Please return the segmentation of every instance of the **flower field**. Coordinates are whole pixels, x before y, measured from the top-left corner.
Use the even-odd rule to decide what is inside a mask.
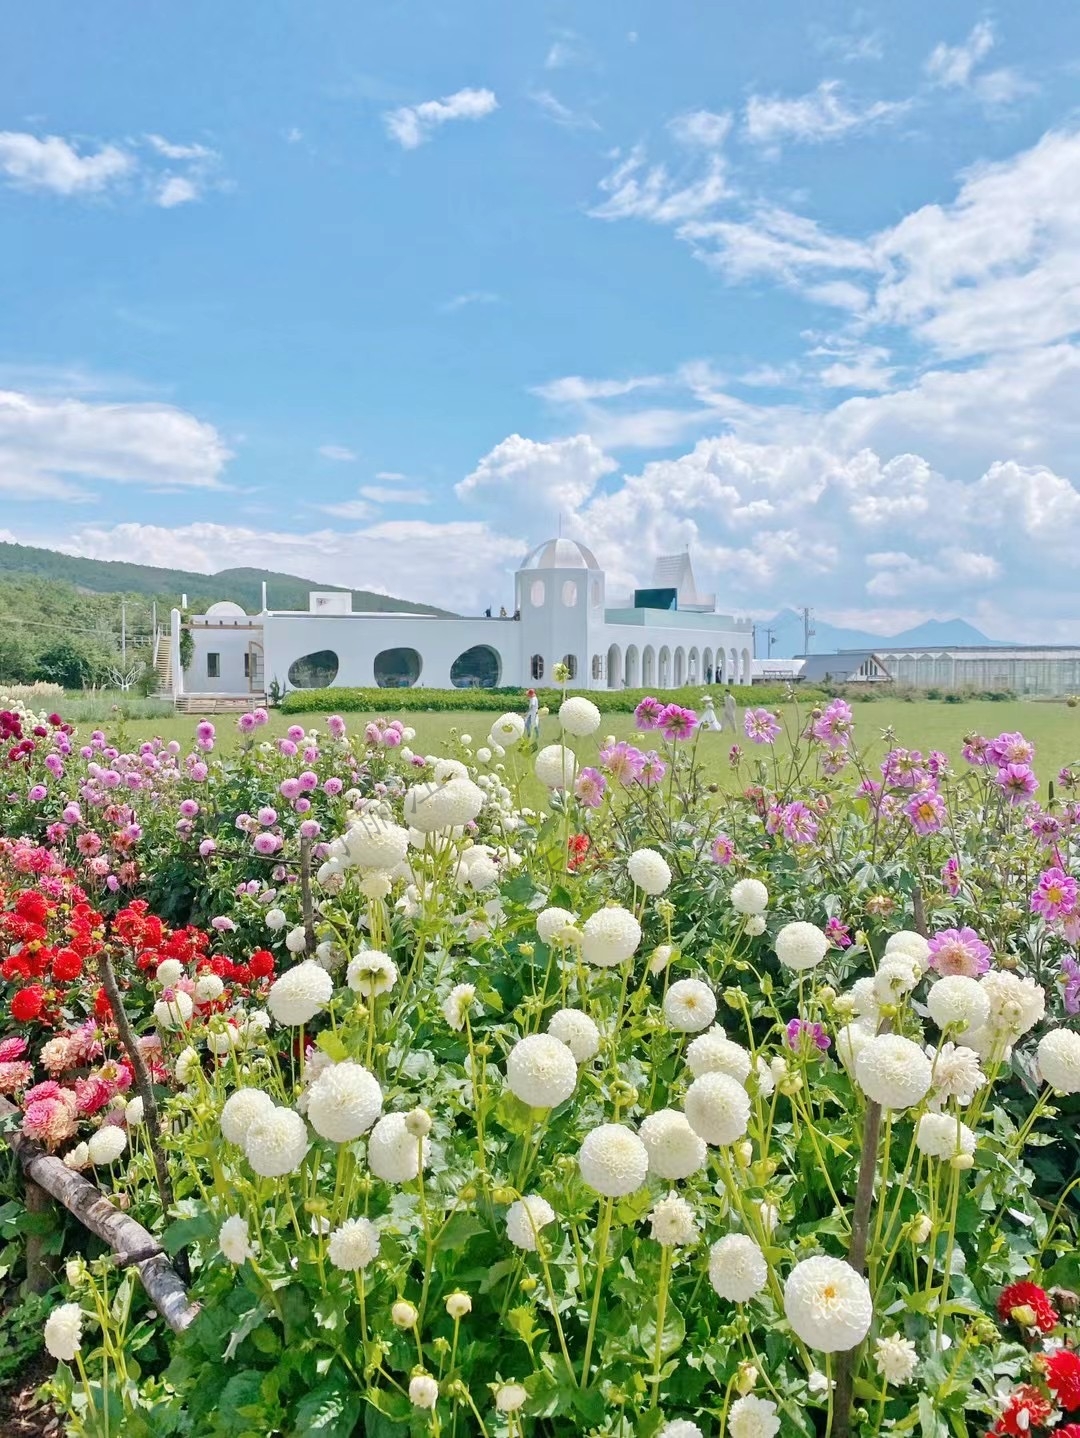
[[[405,721],[332,716],[315,725],[244,714],[228,744],[213,722],[185,723],[185,737],[119,743],[14,705],[0,711],[0,763],[6,799],[0,844],[0,1086],[19,1163],[95,1186],[150,1245],[116,1251],[72,1218],[58,1232],[42,1339],[56,1366],[43,1394],[77,1436],[265,1435],[643,1435],[647,1438],[1080,1433],[1079,1101],[1080,767],[1050,774],[1023,733],[967,734],[953,753],[889,746],[869,705],[864,740],[845,701],[746,711],[736,747],[700,730],[693,710],[647,698],[618,730],[586,697],[568,697],[535,745],[515,713],[488,715],[428,753]],[[14,1279],[44,1261],[27,1245],[4,1260]]]

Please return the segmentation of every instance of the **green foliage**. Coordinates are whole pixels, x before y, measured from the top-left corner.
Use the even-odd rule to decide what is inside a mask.
[[[280,705],[285,713],[309,713],[356,712],[386,714],[393,712],[491,712],[500,714],[508,710],[523,710],[527,704],[525,687],[505,687],[494,689],[397,689],[332,687],[323,689],[289,691]],[[692,685],[670,690],[631,689],[587,691],[587,696],[602,713],[631,714],[642,698],[658,693],[663,701],[700,709],[703,694],[711,691],[718,708],[727,690],[721,686]],[[734,686],[732,692],[739,708],[781,704],[791,693],[786,685]],[[542,687],[536,691],[541,705],[555,712],[565,696],[562,690]],[[800,691],[800,701],[812,703],[821,696],[819,690]],[[571,688],[567,693],[580,692]]]

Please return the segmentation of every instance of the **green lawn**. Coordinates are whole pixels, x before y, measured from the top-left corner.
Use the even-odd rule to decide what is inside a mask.
[[[909,703],[893,700],[855,703],[856,733],[860,746],[877,756],[884,752],[883,730],[892,727],[898,744],[923,750],[941,749],[959,764],[963,736],[974,731],[992,736],[1007,730],[1020,730],[1037,745],[1036,767],[1044,784],[1065,764],[1080,760],[1080,709],[1069,709],[1064,703],[971,701],[960,704],[924,701]],[[420,713],[403,716],[418,732],[412,747],[423,752],[441,752],[452,732],[471,735],[475,745],[483,744],[495,715],[486,712],[464,711],[453,713]],[[126,725],[127,736],[134,742],[157,736],[189,742],[197,719],[191,716],[169,716],[163,719],[133,720]],[[733,738],[728,732],[701,735],[701,753],[718,780],[730,773],[726,757]],[[262,735],[278,736],[294,722],[324,730],[324,715],[274,715]],[[604,715],[598,737],[631,738],[635,733],[632,715]],[[234,716],[215,716],[222,748],[231,747],[239,738]],[[557,722],[553,715],[543,722],[542,741],[551,742],[558,736]],[[351,714],[346,717],[352,732],[358,732],[370,716]],[[590,739],[580,744],[583,755],[595,755],[595,747]],[[755,749],[743,737],[740,729],[738,740],[748,752]],[[114,736],[116,726],[106,723],[100,726]],[[395,717],[392,702],[387,703],[386,717]]]

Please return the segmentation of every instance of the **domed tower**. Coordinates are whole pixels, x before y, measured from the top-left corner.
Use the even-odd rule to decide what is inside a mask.
[[[522,618],[521,648],[525,685],[552,684],[555,664],[564,663],[570,670],[572,687],[589,688],[599,684],[599,675],[593,676],[589,630],[604,623],[604,575],[592,550],[577,541],[561,537],[548,540],[532,551],[516,573],[516,606]]]

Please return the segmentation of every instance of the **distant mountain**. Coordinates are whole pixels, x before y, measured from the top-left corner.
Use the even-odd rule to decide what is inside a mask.
[[[947,621],[933,620],[893,635],[889,635],[835,626],[821,619],[813,620],[815,633],[810,642],[811,653],[822,654],[842,649],[879,648],[907,646],[984,645],[1007,645],[1010,641],[991,639],[965,620],[958,618]],[[772,658],[788,658],[804,652],[803,623],[801,613],[787,608],[768,620],[759,621],[758,657],[764,658],[767,642],[761,630],[769,627],[773,630]]]
[[[104,561],[66,555],[55,551],[10,543],[0,543],[0,581],[25,577],[54,581],[94,594],[141,595],[157,599],[161,605],[176,604],[185,593],[193,610],[198,612],[217,600],[231,600],[252,612],[260,609],[262,582],[267,584],[269,606],[281,609],[307,609],[309,590],[344,588],[285,574],[248,567],[230,568],[211,575],[121,561]],[[444,615],[446,611],[364,590],[353,590],[353,608],[360,610]]]

